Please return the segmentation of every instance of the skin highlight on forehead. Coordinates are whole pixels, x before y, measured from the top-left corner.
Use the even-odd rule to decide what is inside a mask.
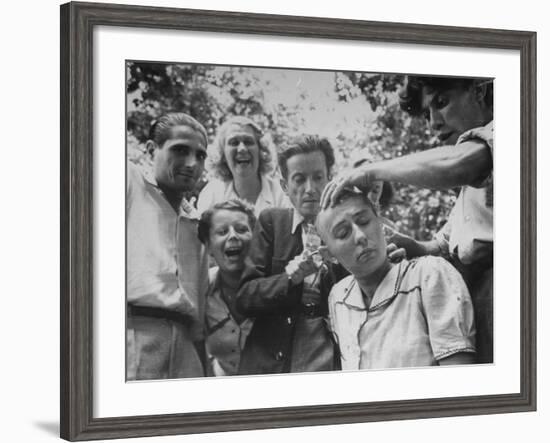
[[[361,216],[366,212],[376,217],[377,215],[373,205],[367,198],[362,195],[347,195],[334,206],[321,210],[316,219],[316,226],[321,237],[326,241],[326,235],[330,233],[332,234],[339,224],[343,222],[347,215],[351,213],[351,218],[357,218]],[[352,201],[356,203],[348,209],[341,208]],[[327,226],[330,220],[332,226]]]
[[[170,131],[170,137],[166,140],[165,144],[172,146],[179,144],[186,145],[188,144],[182,141],[186,140],[191,140],[196,143],[196,148],[197,148],[206,152],[206,141],[204,138],[203,134],[189,126],[180,125],[172,127]],[[177,142],[181,139],[181,143]]]

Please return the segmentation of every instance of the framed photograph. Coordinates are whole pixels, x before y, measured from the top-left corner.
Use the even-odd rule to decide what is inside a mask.
[[[531,411],[536,410],[536,34],[532,32],[103,4],[69,3],[61,6],[61,437],[70,441]]]

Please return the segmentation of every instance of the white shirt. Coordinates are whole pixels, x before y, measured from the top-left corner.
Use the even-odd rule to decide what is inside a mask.
[[[197,206],[198,212],[201,213],[210,208],[215,204],[239,198],[234,188],[234,180],[224,181],[214,178],[204,187],[199,196]],[[273,177],[261,175],[261,190],[254,206],[254,212],[257,218],[261,211],[267,208],[274,207],[291,207],[290,201],[282,189],[278,181]]]
[[[379,368],[417,367],[438,365],[437,361],[454,354],[464,352],[475,352],[475,332],[473,308],[467,288],[459,273],[446,261],[440,257],[426,256],[411,261],[403,260],[399,265],[394,265],[377,288],[367,310],[360,287],[351,274],[333,286],[329,298],[329,308],[332,331],[341,351],[342,370],[350,370]]]
[[[447,222],[441,230],[435,236],[444,255],[456,255],[463,264],[471,264],[493,255],[493,217],[492,194],[492,174],[475,187],[471,186],[463,186],[450,214]],[[460,136],[457,144],[469,140],[476,140],[486,144],[493,155],[493,121],[485,126],[468,131]],[[487,200],[491,200],[490,205]]]
[[[202,326],[204,315],[205,296],[208,284],[208,262],[206,252],[197,235],[197,221],[181,208],[178,214],[168,202],[153,178],[147,178],[132,164],[128,163],[126,212],[127,228],[127,302],[135,305],[160,308],[176,311],[187,315],[197,321],[197,326]]]

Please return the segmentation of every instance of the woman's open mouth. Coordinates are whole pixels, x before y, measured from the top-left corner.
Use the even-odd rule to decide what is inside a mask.
[[[242,246],[230,246],[232,247],[227,247],[224,251],[225,254],[227,258],[232,259],[238,258],[241,254],[243,249]]]
[[[235,159],[235,163],[239,165],[249,165],[251,162],[251,158],[247,157],[245,158],[237,158]]]

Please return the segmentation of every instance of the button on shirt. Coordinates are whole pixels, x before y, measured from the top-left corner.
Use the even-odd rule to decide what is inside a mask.
[[[214,376],[223,376],[236,374],[239,366],[241,351],[245,345],[246,339],[253,325],[253,319],[248,318],[244,320],[239,324],[233,317],[226,303],[223,298],[219,280],[219,269],[216,267],[211,269],[209,273],[210,285],[207,296],[206,315],[207,336],[206,341],[206,347],[210,365],[209,369]]]
[[[129,163],[127,174],[127,205],[126,209],[127,229],[127,302],[135,305],[160,308],[176,311],[186,315],[195,320],[193,331],[196,340],[202,336],[205,298],[208,282],[208,269],[207,254],[197,235],[197,220],[181,208],[178,213],[170,205],[153,178],[145,177],[134,164]]]
[[[199,196],[197,207],[200,214],[216,204],[230,200],[239,198],[234,188],[234,180],[224,181],[214,178],[204,187]],[[261,190],[253,209],[257,218],[261,211],[267,208],[274,207],[292,207],[288,198],[275,178],[264,175],[261,176]]]
[[[459,352],[475,352],[475,333],[473,309],[470,297],[464,282],[456,270],[441,257],[426,256],[410,261],[404,260],[398,265],[394,265],[377,288],[370,305],[367,309],[359,286],[353,276],[348,276],[333,287],[329,300],[330,319],[333,333],[341,352],[342,369],[349,370],[379,368],[416,367],[437,365],[439,360]]]
[[[492,257],[493,245],[493,214],[492,195],[493,190],[492,173],[476,186],[463,186],[445,225],[435,236],[444,255],[456,255],[463,264],[469,264]],[[460,136],[457,144],[471,140],[478,141],[487,145],[493,154],[493,122],[491,121],[488,125],[468,131]]]

